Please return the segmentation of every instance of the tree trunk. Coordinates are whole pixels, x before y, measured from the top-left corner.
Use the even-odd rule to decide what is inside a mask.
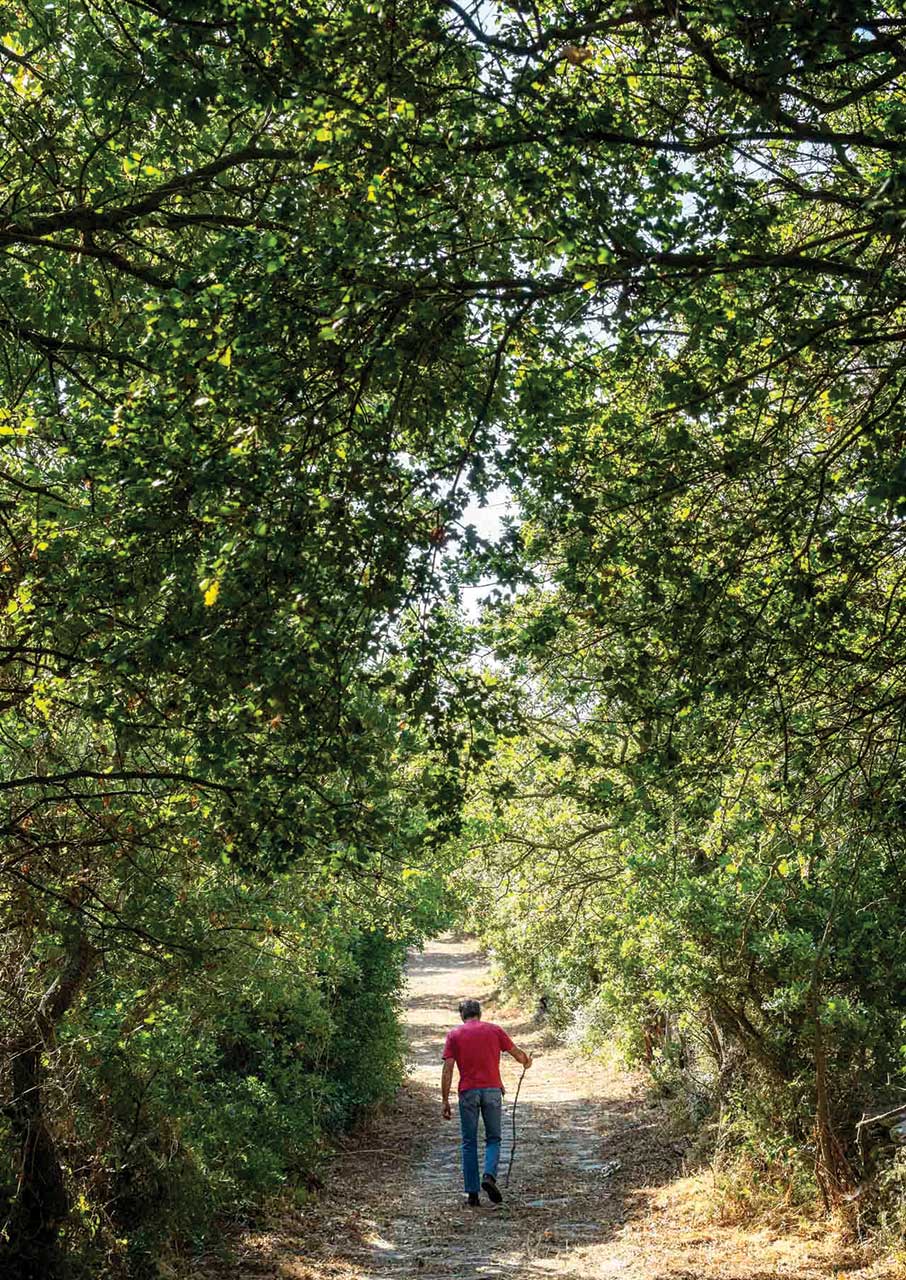
[[[82,990],[98,953],[81,932],[76,937],[63,972],[42,999],[28,1026],[13,1047],[10,1066],[11,1102],[9,1109],[11,1132],[19,1152],[18,1189],[10,1213],[8,1241],[0,1256],[0,1272],[5,1280],[50,1280],[59,1270],[61,1262],[57,1245],[59,1230],[70,1208],[63,1172],[44,1109],[44,1057],[53,1047],[56,1026]]]
[[[12,1135],[19,1151],[18,1191],[12,1208],[8,1245],[3,1257],[3,1275],[23,1280],[34,1280],[53,1275],[58,1265],[56,1237],[69,1208],[62,1170],[43,1112],[43,1076],[42,1055],[46,1046],[36,1026],[18,1045],[12,1056],[11,1075],[13,1098],[10,1114]]]
[[[829,1210],[835,1207],[843,1196],[853,1185],[852,1171],[834,1129],[828,1087],[826,1050],[818,1005],[815,998],[812,1010],[814,1034],[816,1104],[815,1128],[817,1143],[816,1172],[825,1207]]]

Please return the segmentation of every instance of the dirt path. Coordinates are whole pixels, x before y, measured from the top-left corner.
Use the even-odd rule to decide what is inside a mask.
[[[484,1280],[488,1277],[647,1280],[892,1280],[897,1272],[862,1264],[857,1252],[841,1247],[823,1227],[750,1230],[709,1220],[702,1180],[683,1176],[681,1154],[669,1135],[660,1105],[647,1101],[640,1080],[575,1057],[554,1044],[521,1013],[497,1005],[487,968],[472,942],[447,937],[435,941],[410,962],[405,1015],[410,1076],[395,1107],[351,1141],[315,1202],[291,1213],[266,1232],[246,1235],[228,1274],[236,1280]],[[440,1119],[439,1050],[461,997],[475,994],[485,1003],[485,1014],[503,1023],[517,1042],[538,1055],[518,1102],[518,1145],[511,1184],[502,1207],[464,1208],[459,1168],[458,1123]],[[505,1056],[504,1075],[511,1101],[519,1068]],[[509,1115],[506,1107],[501,1175],[509,1159]]]

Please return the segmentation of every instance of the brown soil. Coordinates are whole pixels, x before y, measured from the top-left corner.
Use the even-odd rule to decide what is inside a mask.
[[[892,1261],[873,1263],[822,1223],[788,1222],[773,1229],[718,1220],[710,1176],[687,1176],[661,1106],[647,1098],[641,1078],[580,1058],[554,1043],[519,1010],[501,1008],[492,989],[488,969],[474,942],[449,936],[435,941],[410,961],[405,1015],[410,1074],[395,1106],[358,1133],[336,1160],[323,1190],[310,1204],[283,1214],[265,1230],[245,1233],[234,1245],[234,1260],[227,1266],[207,1265],[201,1273],[210,1280],[471,1280],[501,1276],[521,1280],[604,1280],[781,1280],[889,1280],[906,1276],[906,1268]],[[516,1041],[538,1055],[524,1082],[517,1112],[518,1144],[504,1206],[467,1210],[462,1203],[457,1122],[440,1118],[440,1051],[446,1029],[456,1021],[456,1005],[465,994],[482,997],[486,1015],[504,1024]],[[520,1069],[505,1056],[504,1077],[511,1102]],[[510,1159],[510,1119],[506,1107],[501,1180]]]

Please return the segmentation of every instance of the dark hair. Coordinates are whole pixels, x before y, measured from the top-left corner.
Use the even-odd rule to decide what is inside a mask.
[[[463,1021],[475,1017],[480,1017],[481,1013],[481,1007],[479,1001],[475,999],[465,999],[459,1003],[459,1012]]]

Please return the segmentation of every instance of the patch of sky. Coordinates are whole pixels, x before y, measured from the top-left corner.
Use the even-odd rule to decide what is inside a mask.
[[[517,505],[511,490],[502,486],[491,491],[485,499],[471,498],[459,519],[458,524],[463,530],[471,526],[482,541],[493,544],[500,540],[505,530],[505,520],[518,517]],[[494,580],[486,580],[472,585],[464,585],[459,588],[462,613],[472,623],[479,619],[483,602],[497,590],[506,595],[512,593],[512,588],[503,586]]]

